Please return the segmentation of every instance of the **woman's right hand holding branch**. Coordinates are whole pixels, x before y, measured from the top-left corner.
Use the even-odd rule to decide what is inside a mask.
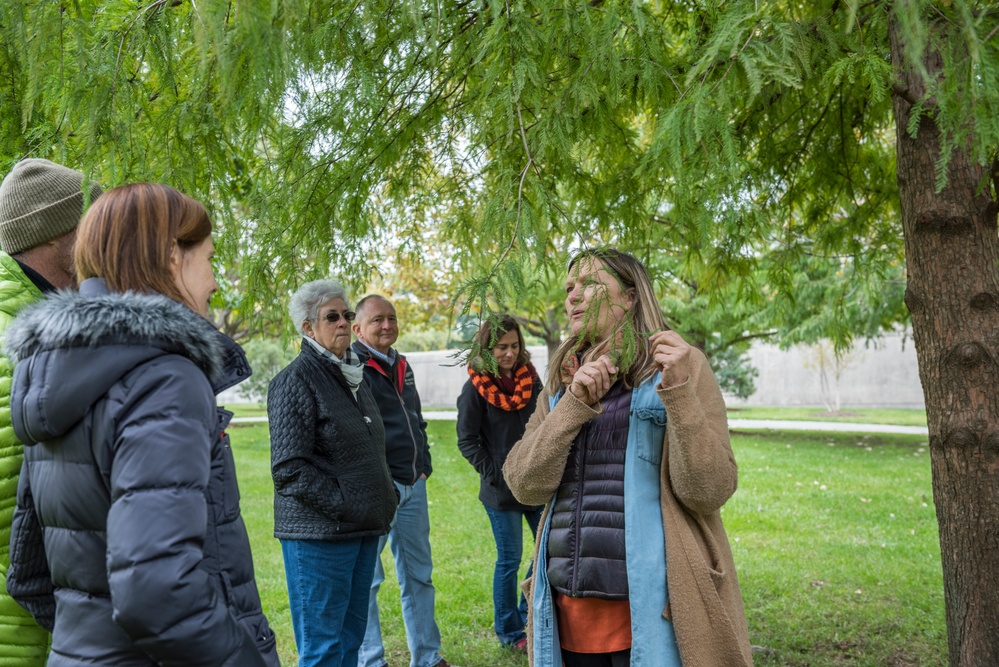
[[[609,356],[605,354],[592,361],[585,363],[576,371],[568,388],[569,392],[586,405],[592,406],[599,402],[612,386],[615,380],[618,369]]]

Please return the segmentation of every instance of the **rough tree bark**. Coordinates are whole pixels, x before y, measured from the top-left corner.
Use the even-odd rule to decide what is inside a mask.
[[[967,151],[956,151],[948,167],[946,186],[938,193],[934,185],[941,136],[932,119],[932,108],[921,118],[916,136],[907,133],[912,103],[925,93],[920,76],[904,66],[899,25],[890,26],[892,60],[901,86],[893,101],[897,133],[897,161],[908,278],[905,300],[910,312],[928,419],[934,500],[939,524],[950,662],[953,667],[999,665],[999,371],[999,237],[997,233],[997,206],[988,188],[978,191],[988,170],[971,159]],[[940,54],[929,51],[923,60],[931,75],[941,72]],[[940,24],[939,31],[951,29]]]

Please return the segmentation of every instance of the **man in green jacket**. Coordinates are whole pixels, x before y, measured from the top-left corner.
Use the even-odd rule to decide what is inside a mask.
[[[95,183],[83,184],[84,178],[81,173],[43,159],[26,159],[16,164],[0,185],[0,335],[0,339],[19,310],[54,290],[75,286],[76,280],[72,251],[77,226],[85,205],[100,196],[102,189]],[[0,575],[3,579],[0,589],[0,665],[14,667],[42,667],[46,662],[50,637],[6,592],[11,525],[24,449],[15,436],[11,422],[9,402],[13,367],[6,355],[0,351]],[[44,553],[38,553],[37,558],[44,559]]]

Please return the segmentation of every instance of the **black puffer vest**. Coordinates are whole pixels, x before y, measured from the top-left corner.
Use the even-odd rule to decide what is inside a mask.
[[[560,593],[573,597],[590,597],[613,600],[628,600],[625,542],[624,474],[631,394],[617,382],[602,402],[603,412],[584,426],[572,444],[565,471],[553,503],[548,548],[547,574],[551,585]]]

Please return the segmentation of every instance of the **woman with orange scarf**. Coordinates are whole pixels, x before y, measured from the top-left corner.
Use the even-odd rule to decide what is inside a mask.
[[[537,373],[530,361],[519,326],[512,316],[504,315],[483,324],[474,338],[472,353],[468,365],[469,378],[458,399],[457,435],[460,451],[480,475],[480,499],[489,517],[497,549],[493,581],[494,627],[501,645],[526,654],[526,602],[521,594],[518,605],[518,577],[523,549],[523,519],[528,522],[532,535],[536,535],[542,507],[523,505],[515,499],[503,478],[502,467],[511,448],[523,436],[527,422],[534,410],[541,386]]]

